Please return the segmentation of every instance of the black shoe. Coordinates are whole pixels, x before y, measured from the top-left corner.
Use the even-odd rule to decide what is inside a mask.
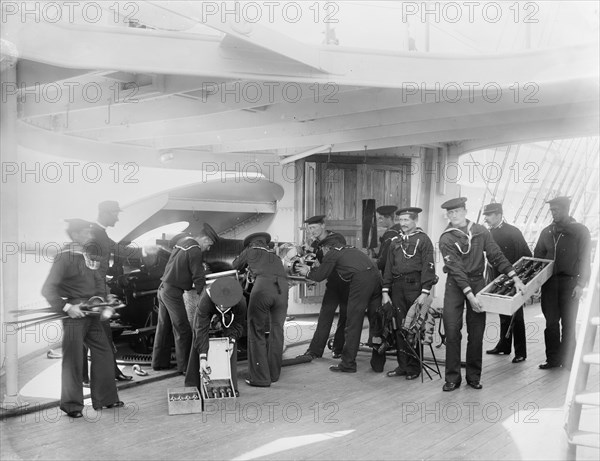
[[[112,404],[106,405],[106,408],[110,409],[113,408],[117,408],[124,407],[124,402],[120,401],[118,401]]]
[[[116,374],[115,380],[118,381],[130,381],[134,378],[132,376],[126,375],[122,373],[121,373],[117,375]]]
[[[342,368],[338,365],[331,365],[329,368],[330,371],[335,372],[352,373],[356,373],[356,370],[350,369]]]
[[[520,356],[516,356],[512,359],[512,363],[518,363],[522,362],[526,360],[526,357]]]
[[[399,370],[394,370],[386,373],[386,376],[389,377],[395,377],[406,376],[408,372]]]
[[[157,371],[166,370],[172,369],[176,367],[176,365],[174,364],[172,364],[168,366],[159,366],[153,367],[153,370]]]
[[[249,379],[245,379],[246,384],[253,387],[270,387],[270,384],[260,384],[253,382]]]
[[[333,359],[337,359],[341,358],[342,354],[341,352],[334,352],[336,351],[332,352],[332,357]]]
[[[481,387],[483,387],[479,381],[467,381],[467,385],[473,388],[478,390],[483,388]]]
[[[420,373],[415,373],[417,374],[407,374],[406,376],[406,380],[413,380],[419,377],[420,375]]]
[[[299,358],[309,358],[311,361],[315,359],[319,358],[319,356],[313,352],[308,350],[306,352],[296,357]]]
[[[83,415],[81,411],[77,410],[75,411],[73,411],[67,412],[67,415],[72,418],[79,418],[83,417]]]
[[[460,387],[460,383],[456,383],[446,382],[443,387],[442,390],[448,392],[454,391]]]
[[[539,365],[540,370],[541,369],[545,369],[558,368],[562,366],[561,364],[554,364],[549,362],[545,362]]]
[[[487,349],[486,354],[496,355],[503,354],[507,355],[510,354],[510,351],[505,351],[501,350],[496,347],[492,348],[494,349],[488,350]]]

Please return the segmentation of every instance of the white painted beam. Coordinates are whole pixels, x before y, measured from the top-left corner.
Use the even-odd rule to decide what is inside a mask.
[[[3,28],[7,34],[15,38],[15,44],[23,58],[69,68],[114,70],[142,73],[173,74],[242,79],[260,79],[304,83],[325,83],[333,81],[341,85],[401,88],[412,82],[433,90],[443,74],[443,80],[459,83],[465,82],[492,83],[505,86],[518,82],[545,82],[569,79],[573,76],[598,76],[599,48],[597,43],[516,53],[488,55],[445,54],[408,52],[404,53],[342,47],[322,46],[318,48],[319,60],[329,73],[316,73],[305,65],[283,58],[276,60],[271,52],[223,48],[218,38],[180,32],[174,33],[144,29],[49,24],[41,22],[21,23],[16,15],[9,18]]]
[[[225,210],[228,212],[235,212],[246,213],[250,212],[263,213],[276,213],[276,203],[272,202],[264,202],[242,201],[238,200],[234,201],[224,200],[210,200],[206,199],[202,200],[194,199],[178,199],[170,198],[167,204],[163,209],[168,210],[210,211],[221,212]]]
[[[350,116],[328,119],[322,122],[277,124],[258,129],[254,127],[232,130],[217,130],[205,133],[191,133],[162,137],[152,140],[152,145],[159,149],[172,149],[176,148],[227,145],[229,150],[236,146],[248,149],[270,149],[285,146],[311,146],[385,137],[442,131],[453,129],[470,129],[475,132],[482,127],[493,126],[508,121],[516,123],[525,123],[535,120],[563,119],[567,122],[574,113],[577,117],[598,115],[598,101],[567,104],[545,105],[514,108],[514,105],[507,105],[512,109],[490,112],[487,104],[481,104],[477,112],[472,105],[465,105],[469,112],[436,117],[435,107],[429,113],[430,117],[423,116],[414,120],[397,114],[393,117],[384,117],[381,113],[374,112],[367,115]]]

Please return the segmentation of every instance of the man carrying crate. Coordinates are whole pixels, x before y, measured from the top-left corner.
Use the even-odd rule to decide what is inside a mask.
[[[489,227],[492,237],[508,260],[512,264],[516,263],[521,257],[531,257],[531,252],[520,230],[504,221],[502,203],[490,203],[484,207],[483,213],[485,222]],[[500,339],[494,348],[485,352],[492,355],[503,354],[509,355],[511,351],[511,340],[514,339],[515,356],[511,362],[516,363],[523,362],[527,358],[526,339],[523,305],[512,316],[500,314]],[[492,280],[500,274],[492,268]]]

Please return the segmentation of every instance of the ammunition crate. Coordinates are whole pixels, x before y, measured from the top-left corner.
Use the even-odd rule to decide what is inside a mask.
[[[200,394],[197,388],[193,387],[184,387],[180,388],[170,388],[167,390],[168,404],[168,415],[174,415],[200,413],[202,412],[202,402]]]
[[[521,257],[513,266],[517,271],[521,268],[523,264],[529,261],[542,262],[546,265],[536,275],[536,276],[525,285],[526,290],[524,295],[519,292],[513,296],[495,294],[489,292],[496,286],[495,282],[499,280],[502,276],[500,276],[481,290],[476,296],[484,311],[497,314],[511,315],[515,312],[531,298],[537,291],[552,275],[554,261],[544,259],[529,257]]]
[[[229,342],[228,338],[209,338],[208,362],[211,369],[210,377],[210,382],[201,376],[201,393],[205,410],[208,405],[215,405],[228,407],[236,402],[235,390],[231,376],[231,370],[229,352]]]

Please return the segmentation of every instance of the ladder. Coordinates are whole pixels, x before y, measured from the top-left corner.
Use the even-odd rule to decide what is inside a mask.
[[[596,391],[586,390],[594,384],[588,382],[590,366],[600,366],[600,354],[593,351],[600,323],[598,297],[599,281],[600,247],[597,242],[592,266],[590,283],[580,311],[581,325],[578,332],[575,353],[565,400],[565,429],[569,446],[567,455],[569,459],[575,459],[577,446],[583,446],[595,448],[600,448],[600,434],[595,426],[596,431],[580,430],[580,422],[583,405],[600,408],[600,394]]]

